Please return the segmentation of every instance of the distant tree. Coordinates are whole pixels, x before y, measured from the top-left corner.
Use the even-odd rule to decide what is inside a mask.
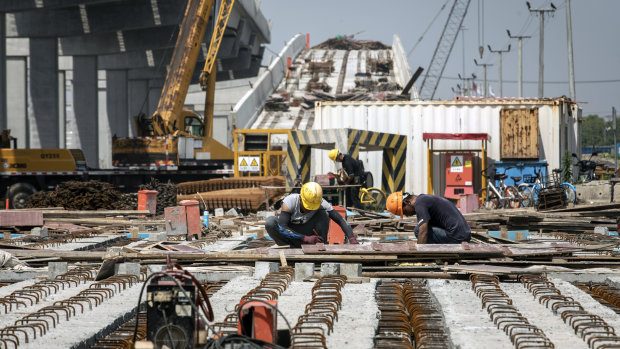
[[[581,126],[582,142],[582,146],[597,146],[604,145],[605,129],[608,123],[597,115],[590,114],[583,118]]]

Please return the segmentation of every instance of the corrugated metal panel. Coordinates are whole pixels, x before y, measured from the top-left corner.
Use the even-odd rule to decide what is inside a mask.
[[[488,144],[488,157],[490,161],[500,160],[499,138],[500,132],[499,114],[502,108],[539,107],[540,146],[540,159],[548,160],[550,168],[561,167],[561,158],[566,148],[571,152],[578,152],[577,142],[578,128],[576,111],[570,116],[565,111],[570,104],[561,99],[553,100],[540,100],[491,102],[441,102],[321,103],[316,106],[314,129],[350,128],[408,135],[406,175],[406,189],[418,193],[427,192],[427,144],[422,138],[423,132],[454,133],[488,133],[490,137]],[[313,175],[335,170],[335,164],[327,158],[327,151],[313,150],[311,171]],[[442,140],[434,142],[434,149],[453,149],[457,150],[480,149],[480,141],[470,141]],[[366,169],[372,171],[376,182],[381,172],[381,152],[371,152],[366,154],[360,152],[360,159],[364,161]],[[439,188],[442,161],[435,157],[433,173],[436,192]]]

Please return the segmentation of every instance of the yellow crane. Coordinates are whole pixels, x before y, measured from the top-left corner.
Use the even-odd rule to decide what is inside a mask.
[[[184,104],[208,22],[215,0],[189,0],[156,111],[150,116],[143,115],[136,117],[137,134],[143,138],[126,138],[113,140],[113,163],[118,166],[129,163],[138,164],[178,165],[183,160],[233,160],[233,152],[212,137],[215,84],[216,73],[212,70],[235,0],[222,0],[215,23],[204,67],[200,79],[201,89],[206,90],[204,120],[192,110],[184,108]]]

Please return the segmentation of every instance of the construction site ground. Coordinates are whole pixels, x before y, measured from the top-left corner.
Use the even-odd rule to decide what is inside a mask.
[[[412,232],[416,218],[402,218],[366,211],[349,212],[348,219],[361,245],[304,245],[300,248],[277,247],[264,231],[264,219],[275,213],[270,210],[242,214],[233,209],[210,215],[210,228],[204,227],[198,240],[166,234],[163,216],[135,210],[74,211],[57,208],[1,211],[3,266],[0,272],[0,348],[127,348],[138,315],[137,339],[144,339],[146,322],[137,298],[147,276],[165,268],[166,256],[181,265],[207,287],[214,316],[210,330],[223,334],[236,332],[235,310],[241,299],[267,293],[278,305],[277,329],[293,329],[293,347],[302,347],[303,336],[313,335],[312,346],[332,348],[441,347],[468,348],[527,347],[526,343],[541,347],[570,348],[610,348],[620,344],[615,332],[620,324],[620,275],[618,269],[618,222],[620,204],[599,202],[546,211],[525,209],[481,210],[464,215],[472,227],[472,242],[455,245],[418,245]],[[330,289],[336,305],[311,328],[304,324],[304,315],[326,283],[340,285]],[[115,262],[114,277],[95,281],[104,260]],[[275,278],[281,286],[274,287],[272,282]]]

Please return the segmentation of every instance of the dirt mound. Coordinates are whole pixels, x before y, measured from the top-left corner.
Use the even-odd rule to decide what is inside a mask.
[[[31,196],[26,206],[27,208],[48,207],[63,207],[70,210],[86,210],[109,209],[118,209],[118,203],[123,195],[115,189],[113,185],[100,181],[92,180],[87,182],[73,181],[69,181],[61,183],[52,191],[40,191]]]

